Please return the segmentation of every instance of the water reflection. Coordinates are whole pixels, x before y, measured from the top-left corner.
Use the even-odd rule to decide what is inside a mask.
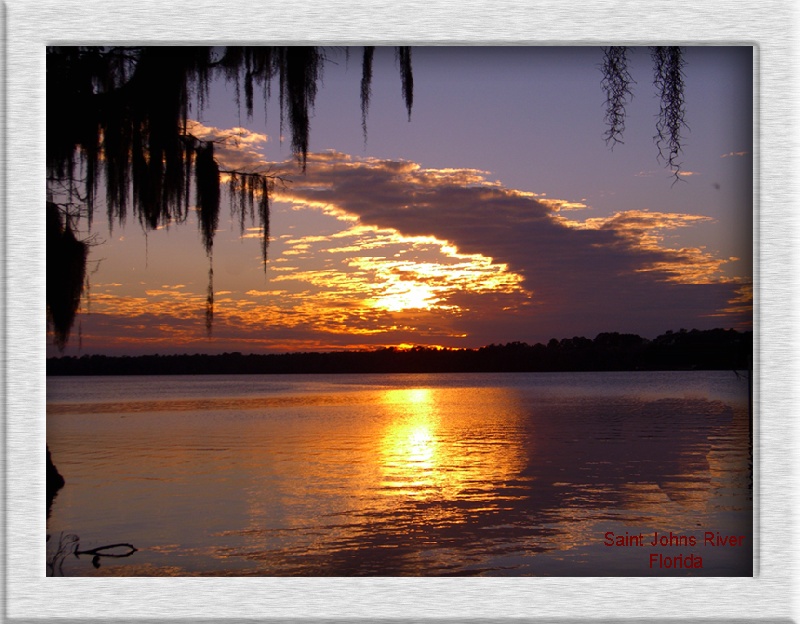
[[[476,390],[472,396],[473,408],[465,409],[463,394],[456,390],[425,388],[386,390],[382,400],[386,426],[381,435],[381,490],[384,495],[404,498],[410,501],[492,500],[498,497],[497,486],[507,481],[523,468],[530,448],[524,450],[520,416],[512,396],[507,393],[500,395],[494,390]]]
[[[301,392],[287,396],[214,398],[213,409],[177,409],[173,398],[137,413],[48,409],[48,442],[71,487],[55,503],[49,529],[101,534],[110,527],[138,544],[137,565],[104,566],[100,574],[404,575],[481,574],[648,574],[647,563],[634,551],[604,549],[604,531],[744,531],[752,535],[749,491],[747,410],[740,402],[685,391],[690,377],[664,389],[664,382],[640,391],[605,389],[602,397],[572,385],[559,391],[551,376],[544,387],[500,378],[496,383],[448,385],[435,375],[412,384],[404,378],[382,388],[345,386],[344,390]],[[753,553],[715,552],[706,569],[723,574],[749,574]]]
[[[390,425],[381,442],[383,479],[381,486],[388,495],[409,496],[418,500],[425,500],[435,495],[437,491],[447,486],[447,476],[442,469],[442,451],[437,437],[439,422],[434,410],[433,391],[425,388],[387,390],[383,402],[392,415]]]

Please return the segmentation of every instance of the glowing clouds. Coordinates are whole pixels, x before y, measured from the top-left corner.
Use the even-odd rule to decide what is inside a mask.
[[[478,307],[481,293],[495,292],[513,295],[521,302],[530,296],[522,287],[522,277],[508,270],[507,266],[479,254],[461,254],[453,245],[431,236],[405,236],[393,229],[351,224],[350,219],[329,215],[330,219],[337,219],[343,229],[326,237],[314,236],[283,239],[277,243],[282,248],[279,259],[285,259],[293,265],[274,267],[273,283],[295,284],[294,290],[303,289],[307,296],[313,296],[320,309],[324,309],[327,303],[359,311],[361,321],[379,318],[369,310],[396,313],[408,311],[435,311],[439,316],[439,325],[449,314],[456,315],[464,311],[464,303],[470,300]],[[393,331],[402,320],[395,316],[383,318],[390,323],[383,331]],[[453,303],[454,298],[460,298],[460,304]]]
[[[338,251],[351,253],[350,266],[374,286],[370,304],[390,311],[430,310],[461,315],[458,334],[468,334],[480,344],[499,340],[538,340],[567,335],[593,335],[612,327],[648,336],[657,334],[675,325],[706,328],[726,317],[728,326],[745,327],[749,321],[746,315],[730,313],[742,296],[737,290],[751,278],[723,278],[721,268],[730,261],[700,247],[667,247],[667,232],[710,221],[703,215],[629,210],[604,218],[568,219],[563,213],[589,210],[583,200],[579,202],[548,198],[488,181],[480,170],[426,169],[413,162],[370,159],[357,160],[343,154],[310,155],[307,176],[281,193],[280,200],[292,202],[296,209],[316,208],[333,217],[355,219],[356,228],[344,237],[372,228],[373,238],[339,246]],[[389,245],[385,232],[393,232],[405,245],[426,238],[438,241],[440,254],[454,248],[465,263],[413,260],[408,266],[402,252],[360,254],[358,250]],[[459,293],[481,294],[481,304],[464,306]],[[511,301],[501,296],[514,293]]]
[[[722,266],[733,259],[725,259],[719,258],[701,248],[687,248],[671,249],[664,246],[665,240],[665,232],[712,221],[709,216],[632,210],[618,213],[608,218],[589,218],[582,222],[563,220],[564,224],[574,229],[603,230],[614,232],[621,240],[620,244],[630,247],[631,253],[641,253],[643,265],[634,269],[637,273],[651,272],[668,281],[690,284],[698,284],[714,281],[718,278]],[[652,259],[644,257],[644,254],[652,254]]]
[[[371,306],[393,312],[411,309],[432,309],[439,300],[430,285],[413,281],[395,281],[386,288],[379,299],[368,300],[366,303]]]
[[[151,352],[153,344],[180,351],[328,350],[409,344],[472,347],[515,341],[534,342],[571,336],[593,337],[601,332],[617,331],[653,337],[671,328],[747,327],[752,318],[752,286],[750,276],[724,277],[721,269],[733,261],[695,244],[670,247],[676,231],[712,222],[703,215],[633,210],[596,218],[584,200],[568,201],[508,188],[487,179],[487,172],[471,169],[426,169],[414,162],[355,158],[339,153],[309,154],[306,174],[298,174],[295,163],[265,163],[257,150],[267,137],[241,131],[238,145],[219,151],[226,166],[266,170],[291,179],[291,184],[275,187],[272,208],[273,234],[265,273],[258,247],[249,250],[250,238],[261,236],[259,228],[216,239],[215,262],[234,264],[236,270],[215,271],[215,301],[213,339],[206,338],[203,313],[205,298],[202,270],[191,280],[180,272],[144,285],[122,284],[119,274],[99,276],[91,298],[92,314],[84,320],[83,338],[121,346],[128,340]],[[198,127],[206,138],[234,132]]]

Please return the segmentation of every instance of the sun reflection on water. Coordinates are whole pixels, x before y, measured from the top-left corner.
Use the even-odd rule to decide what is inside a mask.
[[[518,441],[510,439],[501,431],[497,431],[491,417],[481,421],[477,414],[468,414],[465,406],[461,413],[454,413],[446,392],[440,389],[415,388],[385,391],[381,401],[390,414],[380,442],[381,474],[381,491],[384,495],[404,498],[411,501],[430,501],[477,500],[494,497],[489,492],[495,484],[518,472],[525,465]]]
[[[435,413],[433,392],[429,389],[420,388],[412,389],[390,390],[385,393],[382,401],[393,410],[392,419],[387,432],[382,440],[381,449],[383,476],[381,486],[385,494],[406,495],[416,499],[424,500],[433,496],[441,480],[440,470],[441,452],[438,436],[438,419]]]

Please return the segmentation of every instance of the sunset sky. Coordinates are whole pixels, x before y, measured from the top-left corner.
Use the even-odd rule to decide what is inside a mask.
[[[672,329],[752,328],[753,48],[686,48],[686,122],[682,180],[677,182],[659,160],[653,138],[659,104],[652,85],[652,65],[647,48],[636,48],[630,56],[635,96],[628,106],[623,145],[606,146],[600,48],[415,48],[413,49],[414,103],[410,121],[401,96],[401,83],[392,48],[377,50],[366,143],[362,134],[360,100],[361,54],[332,50],[311,120],[310,151],[306,173],[299,173],[286,138],[282,141],[276,88],[265,118],[259,102],[252,120],[238,110],[234,85],[215,83],[207,107],[195,117],[194,134],[205,137],[236,137],[216,153],[223,166],[278,172],[288,179],[273,195],[268,262],[264,271],[257,224],[241,233],[238,217],[230,218],[225,195],[211,262],[206,255],[195,220],[146,233],[133,217],[109,230],[104,215],[96,216],[91,233],[97,238],[89,259],[90,289],[64,355],[310,351],[405,345],[471,347],[514,341],[534,342],[617,331],[653,337]],[[215,314],[212,336],[205,334],[205,302],[210,261],[214,270]]]

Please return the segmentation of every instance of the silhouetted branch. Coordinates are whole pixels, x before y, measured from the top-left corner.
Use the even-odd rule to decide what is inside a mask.
[[[77,535],[71,534],[64,535],[62,531],[59,537],[58,545],[54,554],[46,563],[47,570],[49,576],[63,575],[63,562],[67,555],[74,553],[79,539]],[[50,537],[48,534],[47,538],[48,542]]]
[[[86,555],[98,555],[103,557],[118,558],[123,558],[131,556],[131,555],[139,550],[129,543],[117,543],[86,550],[75,550],[75,556]],[[128,552],[120,553],[109,553],[103,552],[111,549],[123,547],[128,548]]]
[[[85,550],[79,550],[79,537],[74,534],[68,534],[66,535],[62,532],[59,537],[58,545],[54,554],[46,564],[49,576],[63,575],[63,562],[67,555],[72,554],[77,558],[83,555],[92,555],[92,564],[95,568],[99,568],[101,558],[124,558],[129,557],[139,550],[131,544],[127,543],[119,543],[107,545]],[[126,548],[128,552],[105,552],[116,548]],[[48,542],[50,538],[48,534],[47,538]]]

